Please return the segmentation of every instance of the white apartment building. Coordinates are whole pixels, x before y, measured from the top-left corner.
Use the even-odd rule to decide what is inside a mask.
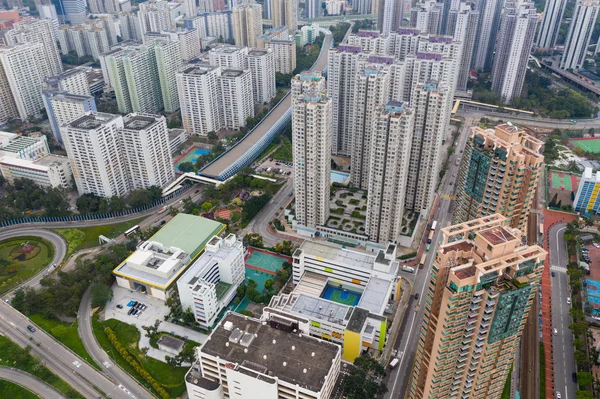
[[[328,13],[328,15],[339,15],[343,13],[345,9],[345,4],[346,2],[342,0],[324,0],[323,2]]]
[[[144,189],[154,186],[165,187],[174,177],[173,162],[170,149],[169,135],[165,116],[160,116],[134,113],[123,117],[123,127],[120,132],[122,142],[120,146],[125,158],[129,175],[130,189]]]
[[[443,7],[434,0],[424,0],[418,3],[417,2],[417,7],[411,9],[411,27],[418,29],[422,33],[436,35],[441,34],[442,24],[442,13]]]
[[[321,12],[322,6],[322,1],[320,0],[306,0],[305,3],[306,14],[305,14],[307,19],[312,19],[320,17],[322,10]]]
[[[545,3],[543,15],[537,38],[535,43],[536,47],[544,49],[553,49],[556,43],[557,38],[563,18],[564,11],[568,0],[558,0],[556,1],[550,1]]]
[[[217,236],[212,237],[206,245],[205,252],[191,264],[177,282],[177,288],[182,309],[192,311],[197,322],[205,328],[212,328],[222,310],[226,308],[236,295],[236,290],[244,281],[245,277],[244,254],[243,244],[233,233],[223,239]]]
[[[148,32],[159,32],[163,30],[169,30],[175,27],[175,19],[178,14],[183,14],[182,4],[170,2],[163,0],[150,0],[139,4],[138,18],[139,20],[140,32],[142,35]],[[175,10],[180,7],[180,10]]]
[[[271,0],[272,23],[272,27],[285,26],[292,32],[295,32],[297,29],[298,9],[298,2],[294,1],[284,0]]]
[[[301,29],[302,45],[308,44],[312,44],[320,34],[320,28],[318,24],[313,22],[303,26]]]
[[[197,353],[197,361],[186,375],[187,392],[190,399],[220,399],[238,397],[242,399],[273,399],[286,398],[327,399],[331,397],[340,369],[341,350],[338,345],[293,331],[299,324],[282,319],[276,320],[269,323],[235,313],[228,312],[215,328]]]
[[[78,57],[91,56],[94,60],[98,60],[101,54],[109,51],[112,39],[110,39],[109,32],[100,24],[96,25],[95,23],[88,24],[76,26],[62,25],[58,28],[57,33],[58,40],[60,44],[62,54],[66,55],[71,51],[75,51]]]
[[[418,83],[413,91],[410,103],[415,113],[414,126],[408,174],[405,202],[405,207],[410,210],[427,214],[431,206],[439,174],[442,144],[448,130],[450,108],[448,104],[451,97],[450,88],[443,82],[430,81],[426,83]]]
[[[596,0],[578,0],[574,9],[565,45],[565,49],[559,64],[560,69],[570,70],[572,69],[576,70],[582,68],[590,42],[600,7],[600,1]]]
[[[149,45],[154,56],[152,63],[156,62],[156,68],[158,72],[158,81],[160,85],[160,93],[162,100],[164,111],[168,113],[176,112],[180,108],[176,77],[177,71],[183,64],[181,57],[181,41],[179,45],[175,42],[156,42]]]
[[[183,5],[184,3],[185,14],[186,16],[191,17],[197,15],[198,9],[196,4],[196,0],[184,0]]]
[[[97,110],[94,97],[87,95],[76,95],[53,90],[44,90],[42,96],[44,104],[53,133],[55,140],[59,143],[63,143],[60,128],[61,125],[78,118],[88,112]]]
[[[15,158],[27,160],[35,160],[47,155],[51,153],[50,152],[46,136],[42,135],[38,137],[23,136],[18,134],[0,131],[0,158]]]
[[[210,64],[223,68],[246,69],[246,59],[249,49],[246,47],[227,45],[221,45],[213,48],[209,51],[209,60]]]
[[[479,16],[479,20],[477,34],[477,39],[473,55],[472,65],[473,69],[480,70],[489,70],[492,66],[492,61],[494,54],[494,47],[496,43],[496,35],[499,29],[500,17],[502,13],[503,1],[499,0],[483,0],[478,4]]]
[[[504,6],[496,46],[492,71],[492,90],[499,92],[504,103],[509,103],[514,98],[521,94],[530,53],[533,43],[537,21],[537,16],[534,4],[530,2],[507,1]]]
[[[405,199],[414,124],[414,111],[408,107],[408,103],[394,102],[388,102],[386,106],[377,107],[369,133],[371,137],[368,150],[370,154],[369,159],[367,192],[368,192],[365,232],[371,241],[380,243],[397,242],[400,235],[405,206]]]
[[[201,39],[209,37],[220,38],[221,36],[225,40],[233,39],[233,19],[231,10],[204,13],[194,17],[189,17],[184,20],[184,25],[186,28],[193,27],[197,28]]]
[[[477,27],[477,23],[479,19],[479,11],[473,9],[471,3],[461,2],[455,16],[453,27],[453,31],[448,33],[453,35],[454,40],[462,44],[461,58],[459,62],[459,67],[456,88],[458,90],[465,91],[470,77],[471,65],[476,39]]]
[[[232,15],[234,40],[236,45],[240,46],[257,47],[257,39],[262,33],[262,7],[260,4],[252,3],[245,3],[234,6]]]
[[[219,78],[221,71],[221,67],[204,64],[190,64],[179,70],[176,75],[183,126],[186,131],[193,135],[206,135],[210,132],[214,132],[219,131],[222,125],[220,108],[217,100],[220,96]]]
[[[331,99],[326,96],[326,82],[320,72],[304,72],[292,78],[292,140],[294,171],[295,217],[299,224],[311,228],[324,225],[329,217],[329,203],[330,199],[331,169],[332,107]]]
[[[3,123],[15,118],[19,117],[19,115],[15,101],[13,97],[11,88],[3,66],[1,61],[0,63],[0,123]]]
[[[272,49],[275,55],[275,71],[286,74],[292,73],[296,67],[296,44],[294,40],[271,40],[265,43],[265,48]]]
[[[45,85],[47,90],[59,91],[66,92],[70,94],[85,96],[90,96],[91,94],[89,83],[87,77],[87,73],[82,69],[73,68],[51,77],[45,79]]]
[[[14,184],[14,180],[25,178],[34,181],[35,184],[44,187],[70,189],[71,183],[72,175],[68,158],[56,155],[46,155],[35,160],[28,160],[10,157],[0,157],[0,171],[2,175],[10,184]]]
[[[182,28],[184,29],[170,30],[164,30],[160,32],[147,32],[144,36],[144,41],[146,42],[155,40],[168,41],[172,41],[178,43],[182,60],[186,62],[200,56],[201,50],[199,45],[200,39],[197,28]]]
[[[383,35],[387,35],[401,28],[404,11],[404,1],[400,0],[373,0],[373,10],[377,7],[378,19],[378,23],[377,25],[380,31]]]
[[[246,68],[250,70],[252,78],[252,84],[254,101],[260,104],[269,103],[277,94],[275,74],[275,55],[272,49],[262,49],[254,48],[249,50],[246,59]]]
[[[219,79],[221,106],[221,111],[222,115],[221,120],[223,124],[221,128],[236,130],[246,125],[246,118],[254,116],[254,111],[252,81],[252,76],[250,70],[223,68]]]
[[[123,125],[123,120],[122,116],[103,113],[90,113],[61,126],[61,132],[79,194],[94,194],[101,197],[124,196],[130,191],[129,177],[127,171],[127,164],[124,156],[121,137]]]
[[[123,41],[134,40],[140,41],[143,40],[143,34],[141,30],[140,20],[135,13],[127,12],[123,12],[118,15],[120,35]]]
[[[39,117],[43,108],[43,103],[41,94],[43,83],[43,68],[40,68],[40,60],[43,59],[43,43],[27,43],[8,47],[0,47],[0,63],[2,66],[3,74],[2,79],[6,79],[8,85],[4,84],[4,88],[9,87],[20,119],[26,120],[32,117]],[[8,109],[13,109],[10,104]]]
[[[352,186],[366,190],[369,184],[371,143],[373,136],[372,130],[374,121],[373,117],[378,105],[386,103],[389,95],[389,88],[391,84],[389,69],[377,64],[368,64],[363,67],[358,74],[347,78],[356,82],[353,89],[355,93],[355,102],[350,107],[350,135],[352,139],[351,172]]]
[[[6,45],[12,46],[25,43],[42,43],[42,51],[36,63],[42,74],[45,77],[53,76],[62,72],[63,68],[60,56],[56,42],[56,34],[51,20],[29,19],[14,23],[13,29],[5,33]]]

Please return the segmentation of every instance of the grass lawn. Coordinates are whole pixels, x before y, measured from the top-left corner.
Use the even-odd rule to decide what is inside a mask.
[[[16,344],[4,337],[0,335],[0,354],[2,354],[0,365],[12,367],[22,370],[31,374],[52,386],[62,393],[67,397],[71,399],[78,399],[83,397],[69,385],[64,381],[54,374],[47,368],[43,366],[38,358],[32,356]],[[2,397],[12,397],[6,396],[2,395]]]
[[[94,226],[75,229],[56,229],[55,231],[65,238],[68,244],[67,258],[72,254],[80,250],[93,247],[98,246],[98,236],[103,235],[110,238],[114,238],[123,233],[146,218],[140,218],[131,221],[120,223],[103,225],[101,226]]]
[[[0,242],[0,295],[8,291],[36,274],[41,270],[52,262],[54,255],[54,248],[51,243],[38,237],[23,236],[23,237],[8,239]],[[28,243],[32,245],[25,253],[21,249],[23,243]]]
[[[286,162],[291,162],[293,161],[293,157],[291,147],[291,143],[288,138],[284,138],[282,143],[279,147],[271,156],[272,158],[280,160]]]
[[[130,365],[115,352],[114,348],[110,343],[104,331],[104,327],[110,327],[113,331],[122,345],[129,350],[132,355],[150,374],[155,379],[167,390],[172,397],[177,397],[181,395],[185,392],[185,375],[190,367],[172,367],[167,364],[152,358],[143,355],[138,347],[140,332],[135,326],[127,324],[115,319],[110,319],[103,322],[94,317],[93,324],[94,332],[97,339],[100,344],[109,355],[121,366],[145,386],[151,389],[149,385]]]
[[[39,397],[28,390],[18,385],[4,380],[0,380],[0,392],[2,392],[2,396],[7,398],[16,399],[36,399]]]
[[[86,350],[78,334],[77,327],[77,320],[74,324],[62,322],[56,319],[48,319],[39,314],[30,315],[30,319],[41,328],[58,340],[93,366],[99,370],[102,370],[93,360]]]

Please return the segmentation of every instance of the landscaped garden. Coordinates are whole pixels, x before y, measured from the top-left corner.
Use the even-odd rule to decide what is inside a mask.
[[[0,294],[6,292],[35,275],[45,267],[51,264],[54,256],[54,249],[51,243],[38,237],[32,237],[24,236],[0,241]]]

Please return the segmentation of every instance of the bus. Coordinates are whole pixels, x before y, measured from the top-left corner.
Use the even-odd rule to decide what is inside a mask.
[[[136,225],[124,232],[124,235],[127,237],[139,229],[139,225]]]
[[[430,232],[427,240],[427,244],[431,244],[433,239],[434,231],[435,230],[431,230]]]
[[[420,269],[423,269],[426,259],[426,254],[423,254],[420,261],[419,266]]]
[[[431,230],[434,231],[436,229],[437,225],[437,221],[433,221],[432,225],[431,226]]]

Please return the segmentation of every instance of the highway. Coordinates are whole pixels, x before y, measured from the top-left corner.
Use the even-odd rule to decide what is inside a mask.
[[[551,278],[552,292],[552,315],[553,329],[557,329],[557,334],[553,336],[554,374],[555,390],[561,393],[563,399],[576,399],[576,385],[572,380],[572,372],[576,372],[574,356],[573,336],[568,327],[572,322],[570,314],[570,306],[566,301],[570,296],[567,273],[567,254],[564,236],[566,224],[560,223],[551,227],[549,231],[550,261],[550,270],[556,274]]]
[[[39,379],[28,373],[11,367],[0,366],[0,379],[12,382],[28,390],[43,399],[68,399],[64,396],[53,387],[47,384]]]
[[[454,202],[448,195],[453,195],[455,190],[455,175],[458,171],[459,167],[456,162],[457,157],[461,157],[467,141],[470,136],[470,129],[472,125],[472,119],[467,119],[463,125],[455,146],[456,150],[455,154],[450,157],[448,164],[448,169],[438,191],[439,204],[435,213],[429,220],[429,225],[434,219],[439,223],[432,242],[432,248],[427,255],[426,262],[423,269],[418,269],[413,282],[413,293],[419,293],[419,298],[417,302],[413,296],[409,301],[407,310],[404,314],[404,319],[401,324],[399,334],[394,346],[402,356],[399,365],[392,371],[388,371],[388,375],[385,380],[388,388],[388,393],[382,396],[386,399],[395,399],[404,397],[411,373],[418,342],[418,337],[420,330],[424,311],[421,302],[424,297],[424,292],[429,283],[431,267],[435,256],[435,251],[442,238],[441,227],[446,227],[450,225]]]
[[[562,119],[554,119],[538,117],[519,115],[518,116],[505,113],[467,109],[459,109],[456,114],[458,116],[468,117],[479,120],[479,119],[484,117],[496,121],[505,121],[509,120],[512,122],[523,125],[553,129],[557,128],[562,129],[579,129],[600,128],[600,118],[594,119],[578,119],[576,124],[571,123],[570,120]]]
[[[103,394],[115,398],[129,399],[136,397],[126,392],[118,383],[111,381],[101,373],[39,328],[33,333],[27,330],[27,325],[32,324],[28,319],[3,301],[0,301],[0,333],[22,347],[30,346],[32,354],[40,357],[48,368],[59,376],[86,398],[97,398]]]

